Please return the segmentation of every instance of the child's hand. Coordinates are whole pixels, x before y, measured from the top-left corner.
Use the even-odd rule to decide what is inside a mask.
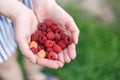
[[[69,35],[73,38],[74,42],[75,43],[73,43],[64,50],[59,54],[59,60],[64,63],[65,62],[69,62],[72,60],[70,59],[75,59],[76,55],[76,51],[75,47],[78,42],[79,30],[76,25],[74,21],[70,15],[64,11],[61,7],[56,4],[55,0],[33,0],[35,11],[35,15],[36,13],[37,18],[39,21],[40,22],[46,19],[49,19],[54,20],[52,21],[56,23],[60,26],[58,27],[64,31],[64,33],[65,33]]]

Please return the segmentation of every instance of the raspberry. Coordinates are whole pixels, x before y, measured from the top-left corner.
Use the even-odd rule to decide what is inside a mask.
[[[48,58],[48,52],[47,51],[45,52],[46,54],[45,58]]]
[[[58,43],[59,46],[63,49],[67,48],[66,47],[66,45],[63,40],[60,40]]]
[[[72,42],[72,38],[71,38],[67,36],[63,39],[65,43],[65,44],[70,45]]]
[[[45,42],[45,46],[48,47],[52,47],[54,43],[52,42],[54,41],[48,40]]]
[[[45,31],[47,28],[45,24],[43,23],[39,23],[38,28],[40,30]]]
[[[53,50],[53,49],[49,47],[45,50],[48,52],[54,51]]]
[[[48,27],[46,31],[49,32],[52,30],[49,28]]]
[[[55,38],[55,34],[51,31],[47,33],[47,38],[51,40],[53,40]]]
[[[58,53],[60,53],[62,50],[60,46],[56,44],[56,45],[53,46],[53,50]]]
[[[42,31],[41,30],[37,30],[36,33],[38,36],[38,38],[41,34],[42,36]]]
[[[37,48],[31,48],[31,51],[35,54],[37,54]]]
[[[48,19],[47,18],[44,22],[47,27],[51,26],[53,24],[52,21],[53,20]]]
[[[45,48],[42,46],[38,46],[37,49],[39,51]]]
[[[55,34],[55,40],[58,41],[61,39],[61,38],[60,34]]]
[[[44,43],[47,39],[47,37],[43,35],[39,36],[39,41],[40,43]]]
[[[37,42],[33,41],[31,42],[30,43],[29,47],[32,48],[37,48],[38,46]]]
[[[57,60],[57,54],[55,52],[52,52],[48,53],[47,57],[49,58],[47,59]]]
[[[44,31],[43,30],[42,35],[46,35],[46,32]]]
[[[55,32],[55,34],[62,34],[61,30],[57,29]]]
[[[60,34],[62,40],[65,40],[63,39],[67,36],[63,33]]]
[[[34,33],[34,34],[31,35],[31,41],[37,41],[38,39],[38,35]]]
[[[52,28],[50,29],[54,31],[58,29],[57,24],[52,24],[50,28]]]
[[[45,58],[46,55],[44,50],[40,50],[37,54],[38,54],[38,57],[43,58]]]

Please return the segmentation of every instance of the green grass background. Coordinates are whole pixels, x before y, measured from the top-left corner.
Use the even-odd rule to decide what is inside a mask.
[[[73,9],[69,7],[68,9],[67,7],[68,12],[74,17],[75,21],[77,24],[81,32],[80,34],[78,46],[77,44],[77,56],[75,60],[68,64],[64,64],[66,65],[62,68],[57,70],[54,70],[46,68],[42,71],[47,72],[51,72],[54,74],[55,74],[60,77],[60,80],[120,80],[120,28],[119,23],[113,24],[104,24],[92,18],[84,18],[85,16],[81,13],[77,11],[77,10],[73,8]]]
[[[77,51],[77,55],[76,59],[71,62],[72,63],[67,64],[62,68],[57,70],[46,68],[43,69],[43,72],[47,73],[51,73],[58,76],[60,79],[61,80],[120,80],[120,22],[120,11],[119,7],[120,9],[119,3],[120,5],[120,0],[111,0],[112,4],[113,2],[112,6],[115,12],[117,17],[117,21],[116,23],[104,24],[91,17],[84,17],[86,16],[83,12],[78,10],[78,9],[73,6],[66,6],[65,9],[66,9],[68,13],[70,13],[72,17],[73,17],[81,32],[80,34],[79,41],[79,42],[76,49]],[[22,57],[20,53],[18,57],[18,62],[20,63],[25,75],[24,66],[23,68]]]
[[[120,9],[118,8],[120,1],[118,1],[118,3],[112,0],[111,0],[113,4],[112,5],[113,8],[117,17],[117,22],[115,23],[104,24],[100,22],[95,19],[90,17],[86,17],[86,16],[83,12],[78,10],[78,9],[73,6],[66,6],[65,8],[71,15],[74,19],[80,30],[81,31],[79,39],[79,42],[77,46],[77,56],[75,60],[68,64],[64,64],[66,65],[62,68],[57,70],[50,69],[48,68],[44,68],[43,72],[50,72],[60,77],[60,80],[120,80],[120,23],[119,25],[120,19]]]

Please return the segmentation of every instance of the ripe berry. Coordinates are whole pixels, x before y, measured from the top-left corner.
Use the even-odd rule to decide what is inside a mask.
[[[61,30],[57,29],[55,32],[55,34],[62,34]]]
[[[41,34],[42,36],[42,31],[41,30],[37,30],[35,34],[39,35],[38,36],[38,38]]]
[[[42,46],[38,46],[37,49],[39,51],[45,48]]]
[[[44,22],[47,27],[51,26],[53,24],[52,20],[48,19],[47,18]]]
[[[52,28],[50,29],[54,31],[58,29],[58,28],[57,24],[53,24],[49,27]]]
[[[63,39],[65,43],[65,44],[70,45],[72,42],[72,38],[71,38],[67,36]]]
[[[53,48],[49,47],[45,50],[48,52],[54,51],[53,50]]]
[[[57,53],[60,53],[62,50],[60,46],[56,44],[56,45],[53,46],[53,50]]]
[[[45,58],[46,55],[44,50],[41,50],[37,53],[39,58]]]
[[[61,39],[61,38],[60,34],[55,34],[55,40],[58,41]]]
[[[31,35],[31,41],[37,41],[38,39],[38,35],[34,33],[34,34]]]
[[[42,35],[45,35],[45,37],[47,33],[44,31],[43,30]]]
[[[32,48],[37,48],[38,46],[37,42],[33,41],[31,42],[30,43],[29,47]]]
[[[31,48],[31,51],[35,54],[37,54],[37,48]]]
[[[54,43],[52,42],[54,41],[48,40],[45,42],[45,47],[52,47]]]
[[[67,48],[66,47],[66,45],[63,40],[60,40],[58,43],[59,46],[63,49]]]
[[[49,28],[48,27],[46,31],[48,32],[53,31]]]
[[[45,24],[43,23],[39,23],[38,28],[40,30],[45,31],[47,28]]]
[[[47,33],[47,38],[51,40],[53,40],[55,38],[55,34],[51,31]]]
[[[49,58],[47,59],[57,60],[57,54],[55,52],[52,52],[48,53],[47,57]]]
[[[39,36],[39,41],[40,43],[44,43],[47,39],[47,37],[43,35]]]
[[[63,33],[59,34],[61,35],[62,40],[67,36]]]

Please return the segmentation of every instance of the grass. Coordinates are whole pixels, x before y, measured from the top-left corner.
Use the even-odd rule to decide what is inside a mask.
[[[71,62],[72,63],[67,64],[62,68],[57,70],[46,68],[43,69],[43,72],[47,73],[51,73],[57,75],[60,79],[61,80],[120,80],[120,42],[120,28],[119,23],[111,24],[104,24],[92,18],[86,18],[84,14],[73,7],[73,8],[69,6],[66,9],[73,17],[78,26],[79,30],[80,28],[81,34],[80,32],[79,42],[76,49],[77,53],[77,55],[76,59]],[[18,59],[19,63],[20,63],[25,75],[25,71],[23,66],[22,59],[23,58],[19,53]],[[118,23],[120,18],[119,16]],[[118,10],[117,10],[118,12],[120,11]]]

